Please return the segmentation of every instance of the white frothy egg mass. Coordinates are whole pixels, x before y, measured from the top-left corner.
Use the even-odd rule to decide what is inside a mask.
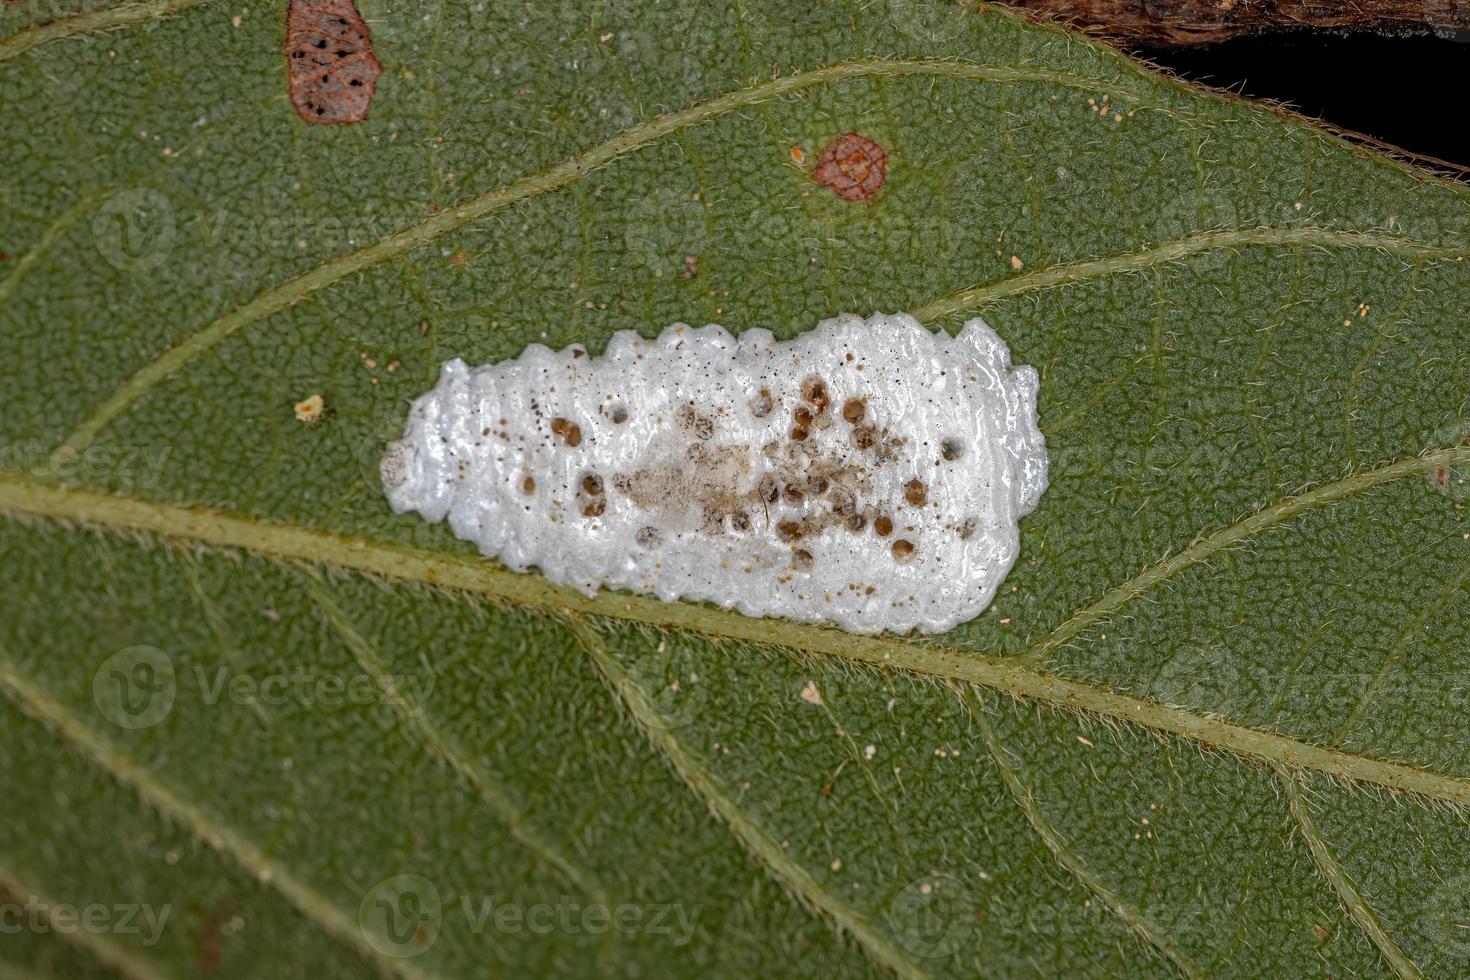
[[[704,600],[751,615],[833,623],[859,632],[947,629],[982,612],[1018,556],[1018,520],[1034,508],[1046,485],[1047,457],[1036,419],[1037,375],[1031,367],[1012,367],[1007,346],[982,320],[972,318],[955,338],[927,330],[909,315],[831,318],[794,340],[778,342],[764,329],[747,330],[736,339],[721,326],[670,326],[653,342],[627,331],[616,334],[600,358],[575,345],[558,352],[534,344],[514,360],[471,368],[457,358],[443,365],[438,385],[413,404],[403,440],[393,443],[380,468],[393,511],[448,521],[454,533],[518,572],[535,566],[550,579],[590,592],[612,586],[673,600]]]

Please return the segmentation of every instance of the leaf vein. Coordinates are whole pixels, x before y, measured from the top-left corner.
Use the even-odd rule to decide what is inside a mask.
[[[1408,980],[1422,980],[1423,974],[1379,923],[1376,916],[1354,884],[1317,828],[1295,777],[1286,770],[1277,770],[1286,795],[1290,812],[1319,872],[1331,887],[1355,923],[1378,949],[1396,976]]]
[[[117,531],[133,531],[246,551],[269,559],[340,567],[382,578],[495,597],[517,604],[608,617],[770,646],[776,646],[988,686],[1026,699],[1090,712],[1203,743],[1246,757],[1302,767],[1463,805],[1470,804],[1470,779],[1308,743],[1273,731],[1250,728],[1207,715],[1043,672],[1028,664],[981,653],[893,637],[852,635],[838,630],[778,620],[749,618],[729,611],[686,603],[667,603],[648,596],[603,592],[590,597],[536,575],[512,572],[484,559],[449,556],[392,542],[351,537],[301,527],[51,485],[0,470],[0,511]],[[1202,544],[1148,573],[1151,583],[1201,559],[1201,546],[1213,552],[1277,522],[1388,481],[1433,470],[1440,465],[1470,465],[1470,446],[1454,446],[1357,474],[1320,487],[1201,540]],[[1111,608],[1139,593],[1124,586]]]
[[[0,663],[0,686],[21,709],[38,718],[100,768],[137,793],[139,797],[169,817],[203,843],[229,857],[261,883],[275,889],[297,909],[336,938],[388,972],[413,980],[432,980],[436,977],[404,959],[385,956],[368,943],[352,917],[321,893],[293,876],[286,866],[273,859],[238,831],[208,815],[202,808],[180,796],[144,766],[127,757],[119,748],[7,663]]]

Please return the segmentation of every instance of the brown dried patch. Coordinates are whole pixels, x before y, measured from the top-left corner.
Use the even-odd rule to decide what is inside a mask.
[[[824,381],[816,375],[806,377],[802,383],[801,388],[803,399],[812,405],[816,414],[820,415],[827,407],[829,403],[829,395]]]
[[[534,478],[530,475],[526,475],[523,480],[521,486],[522,492],[527,496],[535,494],[537,484]]]
[[[875,533],[881,537],[885,537],[892,532],[893,528],[892,520],[886,516],[879,516],[874,521],[873,525]]]
[[[891,547],[891,552],[895,560],[901,562],[905,562],[911,559],[915,552],[915,546],[909,541],[905,539],[899,539],[894,542]]]
[[[582,431],[578,424],[564,418],[559,417],[554,419],[551,424],[551,431],[563,441],[568,447],[575,447],[581,444],[582,438]]]
[[[858,133],[849,132],[840,136],[824,151],[812,172],[813,177],[846,201],[867,202],[876,197],[886,178],[887,155],[885,150],[871,139]]]
[[[352,0],[290,0],[287,18],[286,54],[288,65],[290,99],[299,116],[308,123],[345,124],[361,122],[365,118],[375,90],[375,83],[382,70],[371,49],[371,35]]]
[[[861,421],[864,417],[866,413],[866,404],[864,399],[853,398],[846,401],[843,406],[842,411],[843,418],[850,423],[856,423]]]
[[[912,479],[905,484],[904,490],[905,500],[909,505],[917,507],[923,506],[927,499],[927,489],[924,483],[917,479]]]

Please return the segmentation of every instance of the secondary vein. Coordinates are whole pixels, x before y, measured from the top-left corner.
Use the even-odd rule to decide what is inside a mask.
[[[1343,868],[1315,825],[1306,802],[1295,777],[1285,770],[1279,770],[1278,775],[1286,795],[1289,809],[1320,873],[1332,888],[1353,920],[1378,949],[1396,976],[1408,980],[1422,980],[1423,975],[1419,968],[1400,948],[1378,921],[1376,916]]]
[[[590,630],[572,617],[567,623],[602,678],[649,740],[670,762],[680,777],[727,825],[742,845],[805,904],[822,909],[841,930],[856,940],[873,959],[906,980],[919,980],[929,975],[870,922],[862,913],[816,881],[804,866],[792,858],[776,839],[744,812],[698,756],[683,745],[672,731],[665,727],[650,697],[630,676]]]
[[[565,187],[633,151],[683,129],[816,85],[850,79],[923,75],[1003,83],[1028,82],[1047,83],[1090,91],[1128,92],[1119,80],[1109,81],[1040,68],[987,65],[941,60],[908,60],[878,58],[847,62],[795,73],[746,86],[676,112],[656,116],[542,172],[517,179],[322,264],[269,289],[189,335],[134,373],[109,395],[58,445],[55,454],[81,451],[93,442],[100,431],[158,384],[241,329],[274,314],[347,277],[404,254],[466,224],[483,219],[521,201]]]
[[[1470,806],[1470,779],[1302,742],[1289,736],[1233,724],[1218,718],[1043,672],[1026,662],[892,637],[863,636],[780,620],[748,618],[732,612],[686,603],[668,603],[646,596],[602,592],[590,597],[536,575],[516,573],[483,559],[446,555],[381,540],[360,538],[170,504],[154,503],[44,483],[0,470],[0,511],[157,535],[250,552],[275,560],[334,566],[389,579],[490,596],[523,605],[614,618],[770,646],[777,646],[983,685],[1023,698],[1085,711],[1196,741],[1252,758],[1309,769]],[[1388,481],[1450,465],[1470,465],[1470,446],[1454,446],[1344,478],[1279,504],[1205,538],[1192,549],[1108,595],[1131,598],[1185,566],[1280,521]],[[1067,623],[1092,622],[1103,613],[1082,611]],[[1114,610],[1122,601],[1110,599],[1102,612]],[[1073,635],[1083,627],[1062,625]]]
[[[985,714],[984,705],[971,716],[980,730],[988,752],[1004,784],[1028,823],[1060,866],[1066,870],[1120,920],[1128,930],[1161,954],[1185,976],[1193,979],[1201,976],[1200,972],[1178,947],[1158,926],[1128,904],[1102,881],[1068,846],[1056,829],[1041,811],[1032,794],[1009,759]]]
[[[288,869],[239,832],[211,816],[195,803],[183,798],[146,767],[127,757],[120,749],[47,692],[38,687],[9,664],[0,661],[0,690],[78,749],[90,761],[132,789],[139,797],[189,831],[194,837],[234,860],[257,880],[275,889],[303,914],[387,973],[397,974],[408,980],[436,980],[433,976],[403,958],[385,957],[368,942],[355,920],[324,895],[295,877]]]
[[[141,2],[123,3],[101,9],[83,11],[63,16],[20,32],[0,40],[0,62],[10,59],[49,41],[131,25],[185,10],[215,0],[141,0]]]

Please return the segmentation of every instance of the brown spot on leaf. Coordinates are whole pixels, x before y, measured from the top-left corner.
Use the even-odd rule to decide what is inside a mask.
[[[339,124],[357,123],[365,118],[374,94],[376,80],[383,70],[372,52],[370,32],[351,0],[290,0],[287,18],[286,56],[288,64],[290,99],[298,114],[308,123]]]
[[[811,174],[820,183],[834,191],[839,197],[849,201],[871,201],[878,193],[886,178],[887,155],[885,150],[871,139],[858,133],[849,132],[840,136],[824,151]]]

